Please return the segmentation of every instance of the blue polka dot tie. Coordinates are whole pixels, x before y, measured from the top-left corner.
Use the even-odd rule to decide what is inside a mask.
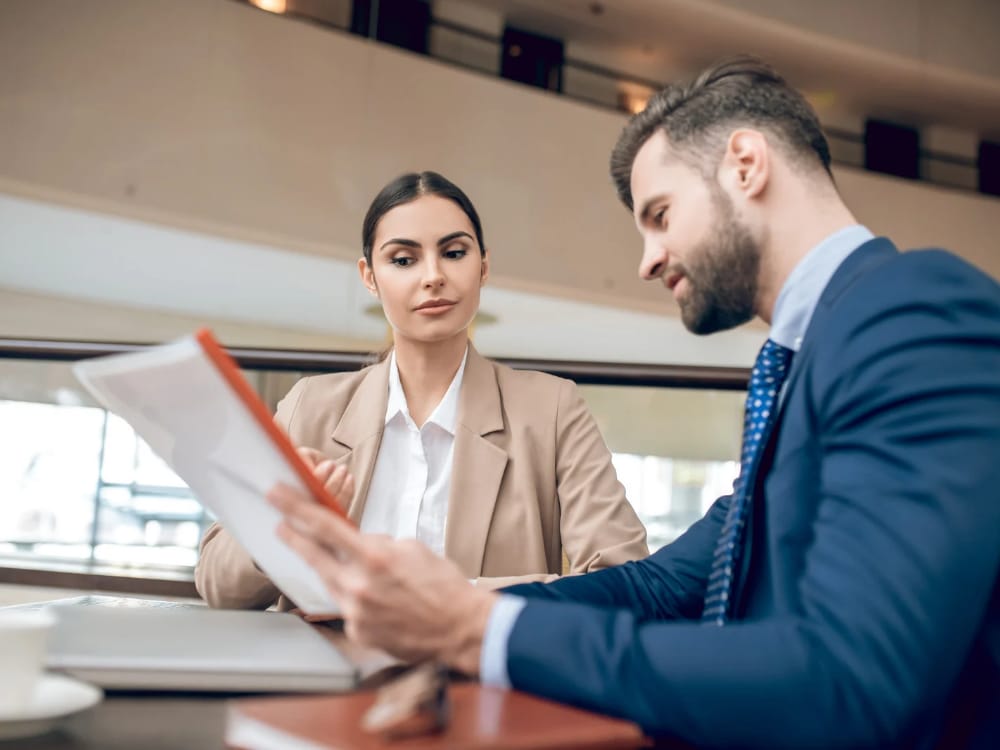
[[[723,625],[729,617],[734,577],[743,543],[743,533],[749,508],[757,463],[776,414],[778,394],[787,372],[793,352],[768,338],[762,348],[753,367],[746,400],[740,474],[736,482],[729,510],[714,552],[712,568],[708,582],[702,616],[702,623]]]

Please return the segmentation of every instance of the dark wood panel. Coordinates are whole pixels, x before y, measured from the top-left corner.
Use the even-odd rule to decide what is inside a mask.
[[[42,563],[31,565],[8,561],[0,565],[0,583],[42,587],[49,587],[100,591],[127,594],[140,594],[162,597],[198,597],[193,580],[187,575],[151,577],[148,571],[141,572],[113,571],[107,568],[82,564],[78,566]]]
[[[749,377],[749,369],[741,368],[514,358],[497,358],[500,362],[516,369],[538,370],[570,379],[582,384],[729,390],[745,390]],[[242,367],[253,370],[316,372],[333,372],[357,370],[373,362],[376,357],[368,353],[315,351],[232,347],[227,349]],[[140,350],[150,344],[0,338],[0,358],[57,361],[75,361],[97,356]]]

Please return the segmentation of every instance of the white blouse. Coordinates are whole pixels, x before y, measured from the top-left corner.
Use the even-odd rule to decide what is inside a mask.
[[[390,356],[389,389],[384,430],[361,520],[361,532],[383,534],[398,538],[416,538],[443,556],[451,479],[459,395],[468,353],[466,349],[466,354],[445,395],[421,428],[417,428],[409,412],[399,375],[394,351]]]

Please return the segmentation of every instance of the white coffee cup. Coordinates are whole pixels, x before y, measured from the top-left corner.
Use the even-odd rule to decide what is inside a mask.
[[[42,675],[45,659],[47,637],[55,622],[54,614],[45,610],[0,610],[0,716],[15,714],[31,705],[39,679]]]

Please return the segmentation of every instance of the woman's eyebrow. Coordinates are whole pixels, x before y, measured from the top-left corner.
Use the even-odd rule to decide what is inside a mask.
[[[464,237],[474,241],[474,238],[468,233],[464,231],[455,231],[440,238],[437,243],[439,247],[448,243],[460,237]]]
[[[397,244],[418,249],[420,248],[420,244],[414,240],[403,238],[393,238],[382,244],[379,249],[381,250],[385,249],[388,245]]]

